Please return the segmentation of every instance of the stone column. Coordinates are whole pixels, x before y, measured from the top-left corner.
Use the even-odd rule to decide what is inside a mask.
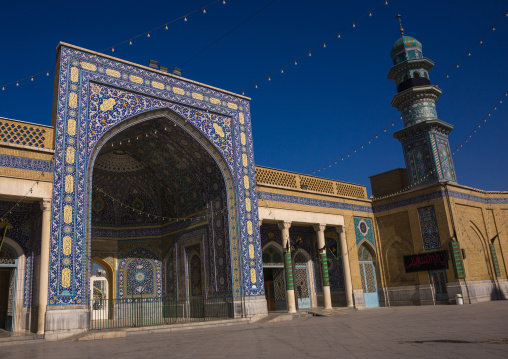
[[[347,307],[354,307],[353,298],[352,283],[351,276],[349,258],[348,250],[345,232],[344,226],[337,226],[336,229],[338,233],[339,237],[343,269],[343,273],[346,297]]]
[[[317,238],[318,254],[320,258],[322,273],[322,283],[324,302],[324,309],[331,309],[332,307],[329,277],[327,260],[326,245],[324,233],[326,226],[325,224],[319,224],[314,226],[314,229],[317,233]]]
[[[290,243],[289,230],[291,226],[291,222],[287,221],[277,223],[279,228],[282,232],[282,244],[284,255],[285,276],[286,282],[286,295],[288,307],[288,313],[296,313],[296,306],[294,289],[293,278],[292,263]]]
[[[50,240],[51,216],[51,199],[43,199],[41,203],[42,217],[41,246],[39,282],[38,318],[38,329],[37,334],[42,335],[45,331],[45,316],[47,307],[48,297],[49,260]]]

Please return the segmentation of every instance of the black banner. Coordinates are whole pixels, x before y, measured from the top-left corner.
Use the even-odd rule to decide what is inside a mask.
[[[447,250],[438,251],[421,254],[403,256],[403,260],[405,268],[406,273],[409,273],[423,271],[444,269],[448,269],[448,259]]]

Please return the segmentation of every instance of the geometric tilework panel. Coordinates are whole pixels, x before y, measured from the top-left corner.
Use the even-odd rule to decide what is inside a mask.
[[[373,229],[372,219],[368,218],[364,218],[354,217],[354,222],[356,243],[358,247],[364,240],[368,242],[375,248],[375,243]]]
[[[175,126],[183,130],[208,151],[219,167],[226,186],[227,222],[229,235],[227,244],[231,253],[232,295],[258,296],[262,294],[264,286],[263,282],[258,219],[249,99],[220,91],[175,77],[61,45],[57,72],[58,86],[56,105],[55,150],[50,263],[50,285],[48,299],[49,305],[83,304],[88,300],[89,280],[87,276],[90,241],[91,188],[92,162],[102,148],[110,139],[137,124],[156,119],[164,119],[169,126]],[[148,274],[148,266],[139,263],[144,268]]]
[[[153,254],[149,250],[139,247],[130,252],[119,262],[118,275],[118,298],[141,297],[162,297],[162,282],[161,261]]]
[[[422,236],[423,244],[425,250],[437,249],[441,249],[441,242],[440,240],[437,222],[434,206],[433,205],[421,208],[418,208],[418,211]]]

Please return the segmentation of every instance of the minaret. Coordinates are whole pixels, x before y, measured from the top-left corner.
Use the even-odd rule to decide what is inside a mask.
[[[397,93],[393,98],[391,104],[401,112],[404,128],[395,132],[393,136],[401,142],[411,188],[417,185],[440,181],[449,181],[456,182],[456,176],[449,146],[448,136],[454,126],[438,119],[435,103],[442,92],[437,86],[431,85],[429,78],[429,73],[435,63],[422,56],[422,44],[413,37],[404,36],[400,15],[398,15],[401,37],[394,45],[391,51],[391,55],[394,65],[388,73],[388,78],[397,84]]]

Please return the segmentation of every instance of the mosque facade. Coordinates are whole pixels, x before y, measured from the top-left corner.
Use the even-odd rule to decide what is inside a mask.
[[[380,306],[470,303],[504,298],[508,293],[508,269],[504,260],[508,253],[508,192],[484,191],[459,185],[447,138],[454,126],[437,118],[436,102],[442,91],[430,83],[429,74],[434,62],[422,56],[422,44],[412,37],[402,36],[391,50],[393,65],[387,77],[398,85],[392,103],[402,114],[404,127],[393,135],[402,145],[406,167],[371,176],[372,195],[369,199],[364,186],[254,165],[249,98],[170,74],[156,64],[146,67],[67,44],[59,44],[55,79],[52,127],[0,118],[0,201],[2,246],[0,250],[0,328],[16,332],[31,331],[55,339],[93,329],[159,325],[217,319],[258,318],[272,311],[294,312],[320,308],[346,307],[360,309]]]

